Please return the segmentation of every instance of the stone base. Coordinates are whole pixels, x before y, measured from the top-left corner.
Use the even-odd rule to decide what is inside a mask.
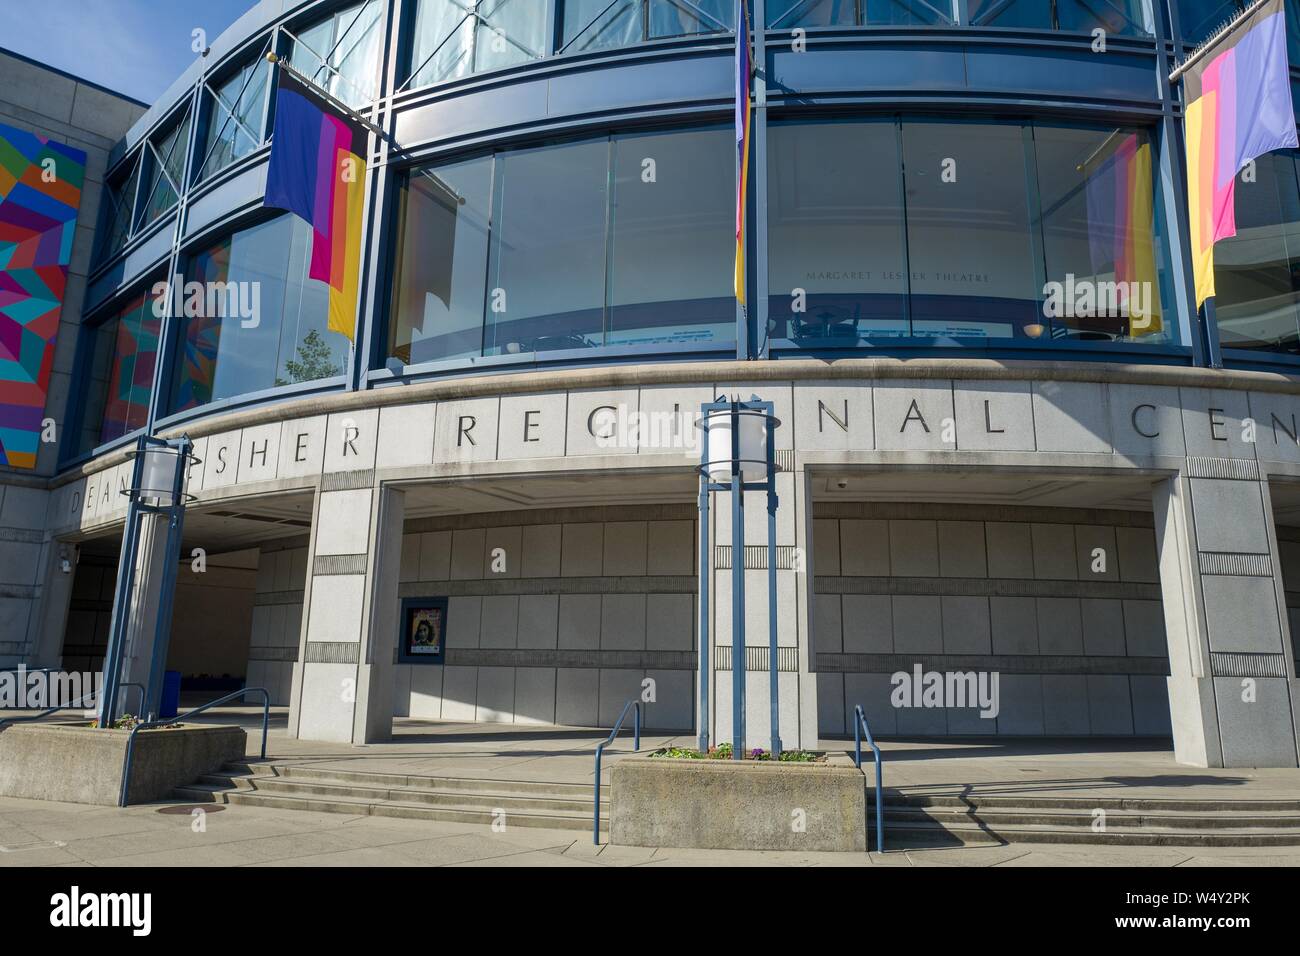
[[[823,763],[796,763],[623,757],[612,768],[610,843],[621,845],[761,850],[867,851],[866,810],[863,773],[846,760]]]
[[[0,729],[0,796],[115,806],[119,803],[129,730],[93,729],[84,724],[40,724],[11,724]],[[185,725],[175,728],[141,731],[136,737],[128,803],[139,803],[166,798],[172,790],[245,755],[246,733],[242,728],[230,726]]]

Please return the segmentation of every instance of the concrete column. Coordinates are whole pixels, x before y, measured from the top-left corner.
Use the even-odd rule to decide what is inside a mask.
[[[1267,483],[1260,480],[1256,462],[1229,459],[1190,458],[1183,472],[1158,484],[1154,490],[1155,520],[1171,673],[1168,682],[1176,759],[1181,763],[1204,767],[1297,767],[1296,725],[1293,716],[1294,663],[1291,659],[1281,572]]]
[[[316,498],[308,564],[300,647],[291,689],[289,733],[297,738],[357,744],[384,741],[391,737],[393,711],[393,670],[399,607],[398,589],[404,515],[404,492],[388,486],[370,487],[373,470],[326,474]]]
[[[61,665],[62,649],[73,587],[77,549],[75,544],[52,539],[47,542],[43,550],[44,558],[39,598],[34,607],[30,629],[28,665],[35,667],[57,667]],[[70,570],[66,572],[61,567],[65,555],[70,565]]]

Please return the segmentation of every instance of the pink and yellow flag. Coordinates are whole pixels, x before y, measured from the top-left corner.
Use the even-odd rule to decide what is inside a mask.
[[[328,329],[346,336],[355,343],[366,163],[367,132],[361,124],[339,112],[320,92],[280,69],[274,129],[264,205],[291,211],[313,226],[313,238],[309,275],[329,285]]]
[[[1207,53],[1184,73],[1185,131],[1189,201],[1188,206],[1197,307],[1215,294],[1213,246],[1216,241],[1236,235],[1234,196],[1237,174],[1247,163],[1272,150],[1297,147],[1296,125],[1290,90],[1283,0],[1261,0],[1238,23],[1207,45]]]

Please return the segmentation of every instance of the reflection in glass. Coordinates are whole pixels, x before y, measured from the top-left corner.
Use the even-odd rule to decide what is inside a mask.
[[[891,120],[865,123],[836,122],[775,124],[769,130],[769,314],[774,337],[806,342],[825,340],[827,345],[850,344],[863,337],[907,335],[904,232],[897,128]]]
[[[162,320],[155,313],[153,296],[142,293],[132,298],[112,317],[95,328],[86,373],[89,379],[78,439],[78,451],[87,452],[98,446],[117,439],[146,426]]]
[[[1037,321],[1041,282],[1029,225],[1029,183],[1026,175],[1027,129],[1019,124],[955,124],[938,122],[904,122],[903,133],[912,323],[914,335],[966,337],[1013,337]]]
[[[216,172],[256,149],[262,143],[262,116],[270,63],[260,57],[237,71],[223,83],[207,88],[210,107],[207,136],[200,159],[207,158],[200,174],[201,178]]]
[[[474,72],[507,67],[545,56],[546,51],[547,21],[545,5],[532,0],[481,0],[476,7],[475,0],[421,0],[416,17],[411,63],[414,75],[405,86],[418,87],[458,78]]]
[[[363,0],[365,2],[348,7],[296,34],[291,60],[294,67],[347,105],[356,108],[369,104],[375,97],[377,85],[378,51],[383,38],[381,15],[383,4],[377,0]]]
[[[837,26],[912,25],[951,25],[956,22],[952,0],[769,0],[767,8],[768,27],[781,29]]]
[[[735,5],[733,0],[564,0],[562,52],[581,52],[622,47],[650,40],[734,31]]]
[[[734,266],[734,135],[730,130],[712,129],[614,138],[614,189],[608,283],[609,325],[604,345],[670,345],[732,341],[735,333]]]
[[[1285,152],[1264,155],[1256,161],[1254,181],[1240,174],[1235,188],[1237,236],[1217,243],[1214,251],[1216,296],[1213,301],[1222,347],[1300,353],[1300,190],[1297,186],[1296,153]]]
[[[151,155],[147,156],[150,173],[149,186],[140,225],[147,225],[172,208],[178,200],[183,177],[189,137],[190,118],[187,110],[183,118],[166,134],[150,144]]]
[[[238,232],[191,257],[186,274],[187,296],[192,282],[203,283],[206,296],[201,308],[191,306],[189,297],[180,324],[179,363],[172,376],[171,412],[182,411],[214,401],[281,386],[336,377],[343,374],[350,344],[344,335],[327,330],[328,286],[308,276],[312,235],[310,226],[293,215],[286,215]]]
[[[609,140],[598,141],[504,153],[497,157],[488,287],[488,310],[483,351],[490,355],[601,345],[604,323],[605,260],[609,156]]]
[[[1146,132],[1010,122],[876,119],[872,120],[774,123],[769,130],[769,323],[772,337],[811,347],[852,347],[860,342],[900,337],[933,338],[1119,340],[1147,345],[1178,344],[1177,330],[1166,327],[1162,307],[1164,249],[1159,244],[1152,145]]]
[[[1109,35],[1132,36],[1154,36],[1154,25],[1147,0],[1054,0],[1048,4],[1040,0],[969,0],[969,21],[972,26],[1042,29],[1089,33],[1097,28]]]
[[[1058,284],[1045,306],[1045,325],[1053,336],[1086,340],[1163,341],[1169,339],[1161,309],[1155,240],[1152,147],[1148,136],[1140,131],[1035,126],[1034,139],[1047,282]]]
[[[399,212],[396,280],[389,330],[390,355],[405,364],[416,364],[481,353],[493,162],[490,156],[409,174],[399,198]]]

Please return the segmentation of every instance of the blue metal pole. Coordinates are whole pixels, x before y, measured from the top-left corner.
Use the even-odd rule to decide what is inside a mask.
[[[709,478],[706,467],[700,483],[699,508],[698,625],[697,639],[699,643],[698,657],[699,663],[699,728],[698,747],[701,752],[707,752],[709,746],[710,706],[709,702],[711,674],[710,670],[709,625],[709,579],[711,575],[709,512]],[[707,460],[707,411],[702,423],[703,431],[703,449],[702,459]]]
[[[740,457],[740,402],[733,401],[730,408],[732,473],[732,608],[733,760],[742,759],[745,742],[744,732],[746,659],[744,587],[745,554],[744,549],[744,496]]]
[[[165,546],[162,579],[158,595],[159,603],[154,623],[149,678],[146,688],[146,700],[145,707],[150,719],[155,719],[160,711],[161,696],[171,629],[171,623],[184,520],[183,492],[191,442],[184,436],[174,446],[178,460],[171,491],[171,506],[163,511],[167,518],[168,529]]]
[[[779,716],[778,629],[777,615],[776,532],[776,513],[778,502],[775,486],[775,469],[772,419],[770,415],[765,420],[767,443],[767,506],[768,518],[767,522],[768,546],[767,550],[768,582],[770,718],[771,753],[774,760],[778,757],[782,748],[780,737]]]
[[[124,523],[122,546],[117,575],[109,638],[103,662],[103,683],[99,704],[99,728],[111,727],[116,716],[116,708],[121,680],[121,670],[127,631],[129,625],[138,553],[138,539],[142,512],[135,498],[131,496]],[[139,488],[142,479],[145,440],[142,436],[137,442],[137,453],[133,462],[131,488]]]

